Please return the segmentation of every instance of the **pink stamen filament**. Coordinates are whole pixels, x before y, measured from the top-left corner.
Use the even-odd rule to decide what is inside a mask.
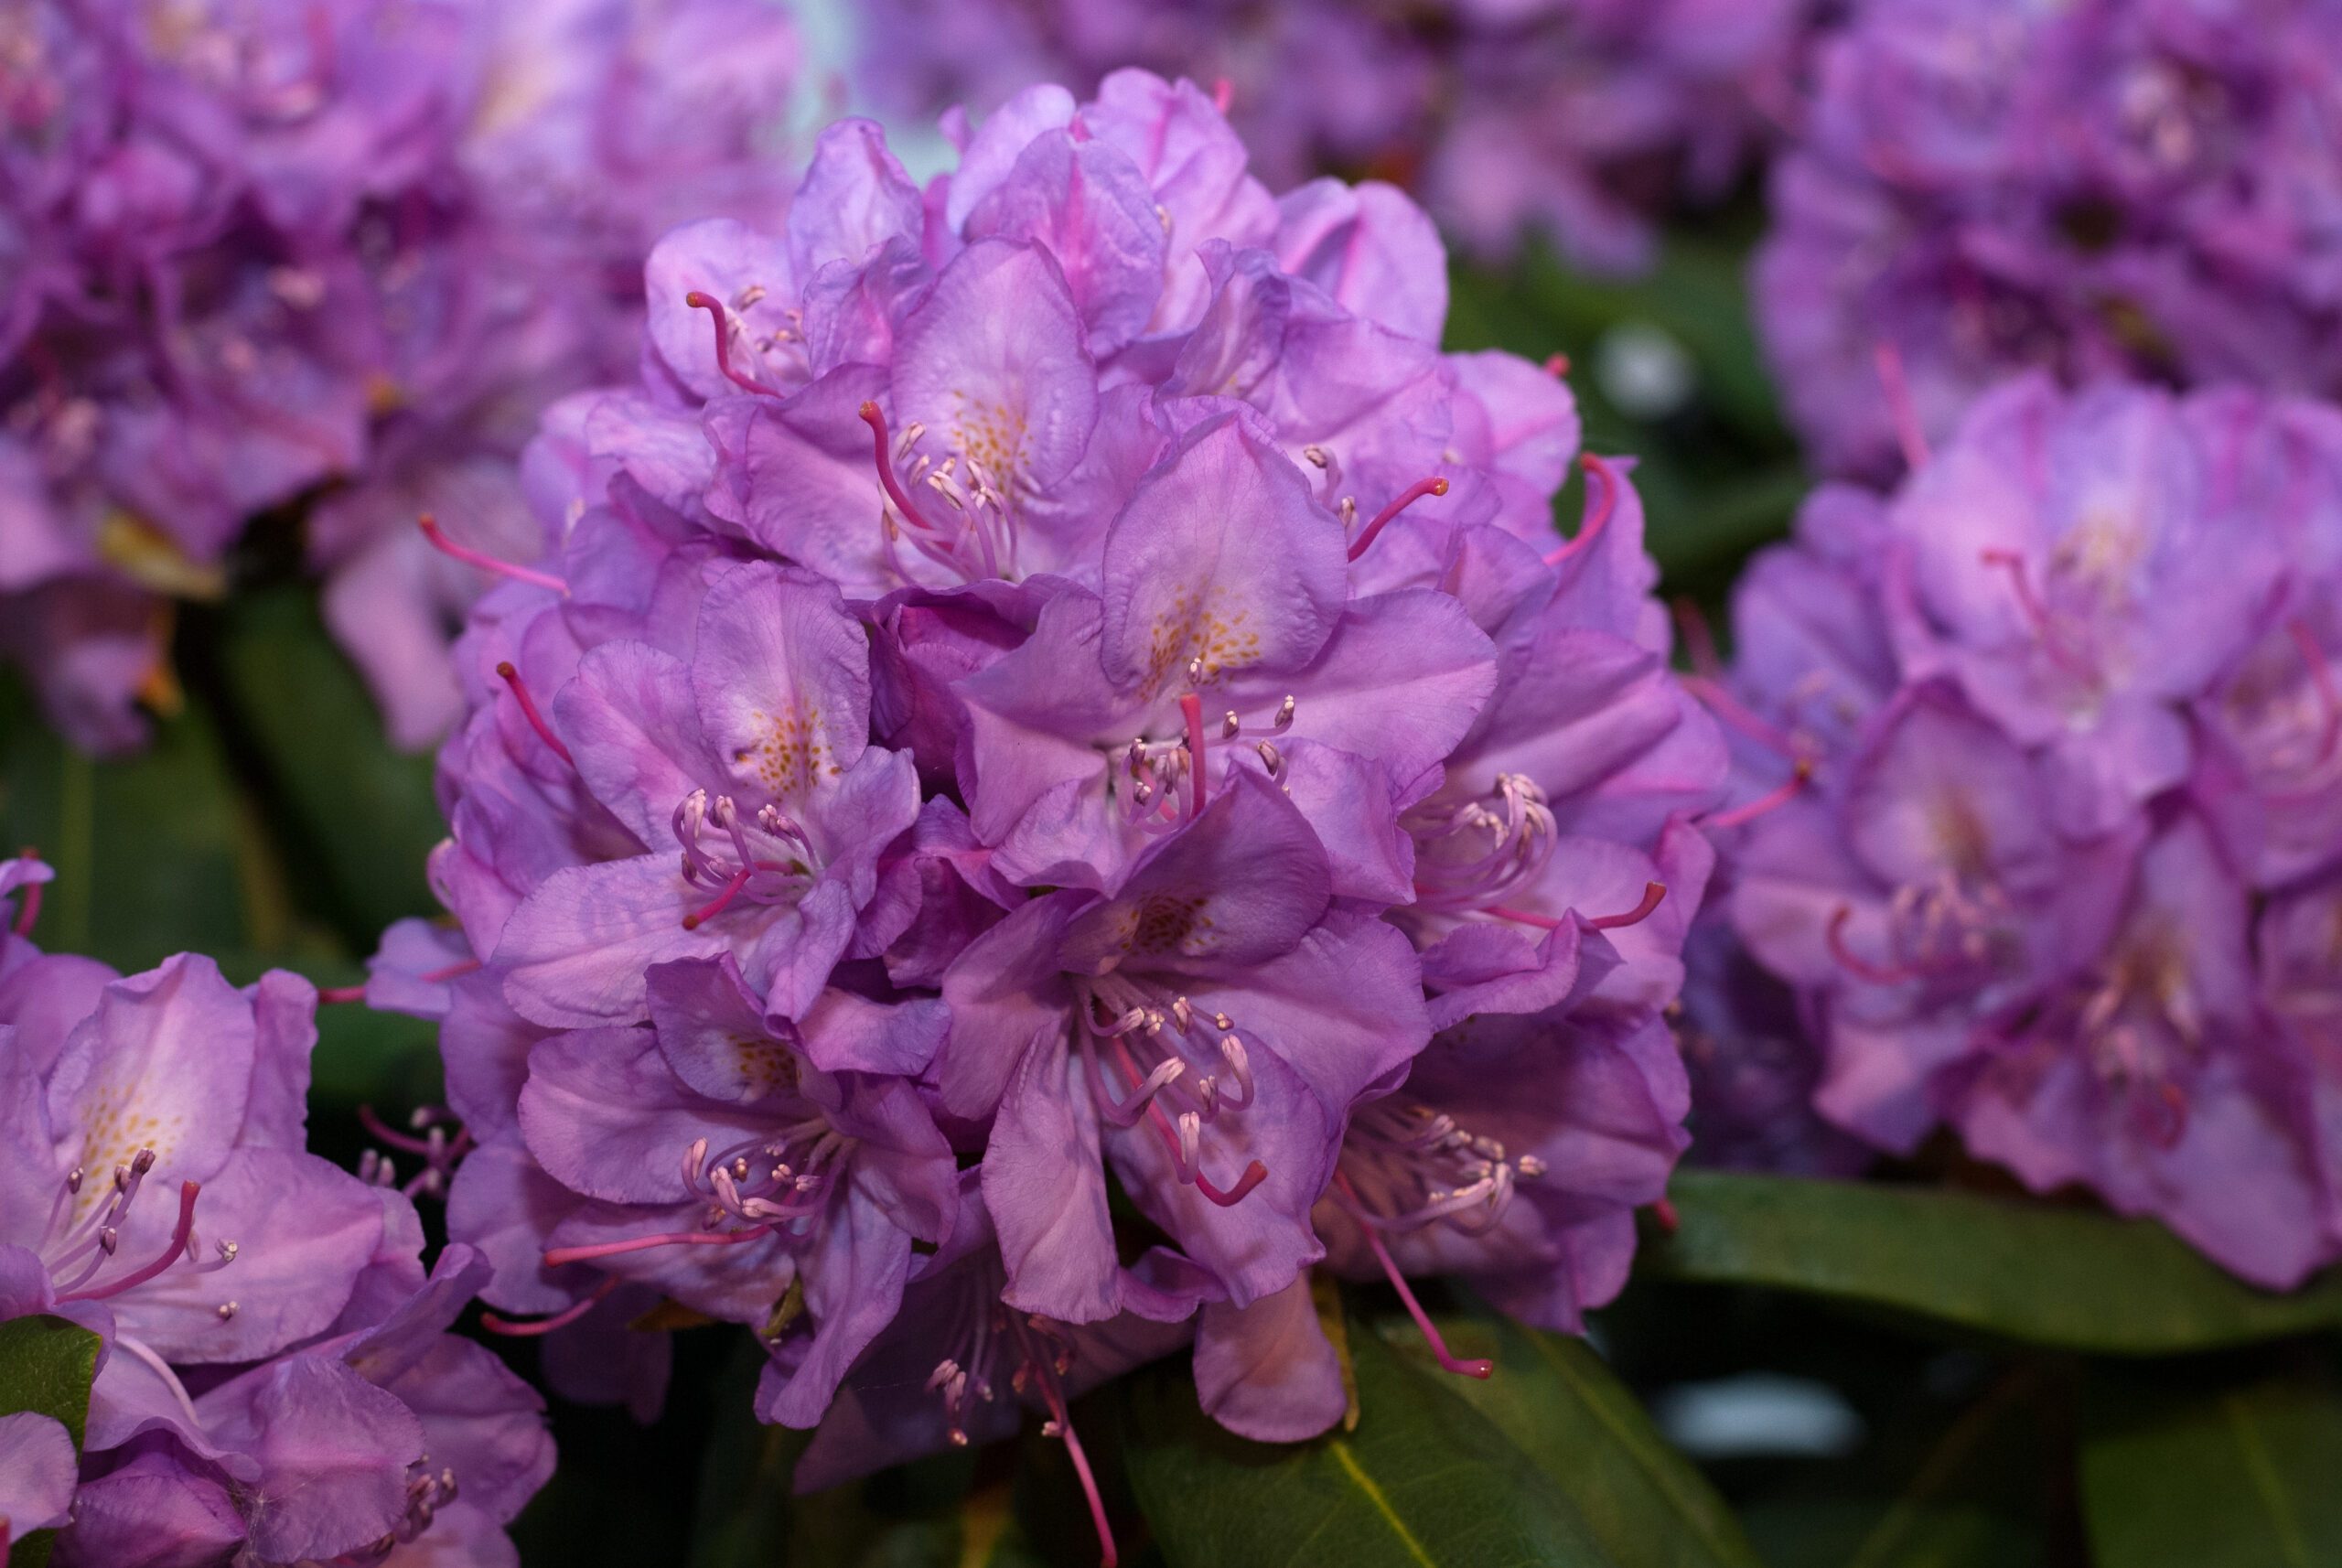
[[[1570,357],[1564,352],[1556,351],[1547,357],[1543,363],[1543,367],[1547,373],[1558,379],[1567,376],[1572,367]]]
[[[1585,923],[1588,929],[1598,930],[1631,927],[1649,918],[1661,905],[1668,892],[1665,885],[1654,881],[1647,882],[1642,897],[1636,906],[1623,913],[1585,918]]]
[[[1916,977],[1909,971],[1873,964],[1853,952],[1844,940],[1845,929],[1853,915],[1852,906],[1841,904],[1827,923],[1825,935],[1830,952],[1838,962],[1857,977],[1872,983],[1885,985],[1900,984]]]
[[[1188,783],[1189,789],[1187,817],[1192,821],[1200,814],[1205,802],[1207,792],[1203,725],[1199,694],[1191,692],[1181,696],[1178,701],[1183,716],[1190,761]]]
[[[440,983],[478,970],[483,966],[478,958],[470,958],[423,974],[418,979],[426,983]]]
[[[1420,1304],[1382,1240],[1375,1225],[1362,1224],[1360,1230],[1384,1273],[1430,1347],[1440,1368],[1449,1372],[1488,1380],[1493,1374],[1493,1362],[1488,1359],[1462,1359],[1452,1355],[1438,1329]],[[1338,1171],[1334,1179],[1355,1208],[1364,1208],[1348,1176]]]
[[[757,381],[733,366],[730,353],[731,316],[721,302],[700,291],[686,292],[684,298],[687,306],[709,311],[713,323],[714,353],[719,371],[729,381],[749,392],[778,398],[786,395]]]
[[[1349,546],[1348,558],[1354,562],[1362,555],[1389,523],[1413,503],[1427,496],[1445,497],[1450,490],[1449,481],[1442,477],[1433,477],[1417,481],[1379,512],[1366,526]]]
[[[572,1262],[587,1262],[672,1245],[732,1246],[757,1240],[770,1233],[774,1227],[767,1224],[730,1232],[700,1231],[666,1233],[596,1244],[546,1250],[542,1257],[546,1267],[558,1267]]]
[[[1190,1170],[1179,1137],[1157,1101],[1150,1101],[1146,1107],[1146,1116],[1168,1146],[1175,1164],[1183,1176],[1191,1176],[1193,1184],[1204,1197],[1221,1208],[1233,1207],[1265,1179],[1268,1174],[1263,1164],[1257,1159],[1251,1161],[1232,1188],[1221,1189],[1209,1180],[1202,1169],[1200,1153]]]
[[[513,664],[510,660],[499,662],[495,671],[510,689],[526,721],[543,744],[573,769],[576,766],[572,753],[548,723],[535,701],[530,689]]]
[[[1485,912],[1494,917],[1550,930],[1557,929],[1567,923],[1565,919],[1501,906],[1489,906]]]
[[[475,568],[547,589],[566,597],[569,592],[567,582],[558,576],[497,558],[457,542],[446,534],[431,513],[424,513],[418,518],[419,526],[428,541],[440,552]]]
[[[1908,468],[1915,471],[1928,464],[1930,454],[1917,415],[1900,351],[1894,344],[1882,340],[1874,347],[1874,362],[1902,456]]]
[[[1679,596],[1671,604],[1671,613],[1693,671],[1702,678],[1714,682],[1723,675],[1723,664],[1706,618],[1697,605],[1688,597]]]
[[[1101,1568],[1117,1568],[1118,1555],[1102,1499],[1083,1448],[1074,1430],[1062,1398],[1052,1382],[1043,1380],[1042,1391],[1057,1434],[1062,1438],[1086,1498],[1101,1552]]]
[[[891,437],[884,416],[874,401],[865,400],[859,407],[858,414],[873,430],[875,456],[881,484],[888,499],[902,514],[907,525],[914,526],[933,536],[941,532],[919,511],[901,485],[890,456]]]
[[[1699,673],[1679,677],[1681,684],[1718,719],[1755,741],[1786,757],[1796,757],[1799,750],[1788,736],[1749,710],[1722,683]]]
[[[367,986],[363,983],[345,986],[319,988],[317,997],[320,1004],[338,1004],[359,1003],[365,999]]]
[[[2079,679],[2089,674],[2085,667],[2057,634],[2046,606],[2036,592],[2021,553],[1989,547],[1979,553],[1983,564],[2007,570],[2021,614],[2032,627],[2043,649],[2053,663]]]
[[[620,1283],[620,1276],[609,1275],[590,1294],[561,1311],[544,1318],[525,1320],[509,1319],[490,1310],[482,1310],[479,1320],[480,1326],[489,1332],[510,1337],[528,1337],[547,1335],[580,1319],[607,1297]]]
[[[700,909],[683,916],[681,924],[685,930],[694,930],[703,923],[719,914],[735,901],[746,887],[754,872],[755,867],[744,867],[734,875],[713,900]]]
[[[381,1121],[370,1105],[361,1103],[357,1108],[358,1117],[370,1136],[384,1145],[415,1155],[429,1156],[440,1154],[446,1145],[435,1147],[429,1142],[394,1130]]]
[[[59,1297],[59,1302],[105,1299],[134,1288],[160,1275],[182,1257],[188,1248],[200,1185],[192,1179],[182,1182],[178,1215],[169,1244],[156,1259],[134,1273],[97,1289],[83,1290]]]
[[[1663,1196],[1652,1201],[1651,1208],[1655,1219],[1663,1234],[1674,1236],[1680,1230],[1680,1216],[1671,1200]]]
[[[1585,512],[1577,533],[1544,557],[1544,564],[1555,568],[1589,547],[1601,536],[1616,509],[1618,489],[1622,481],[1609,460],[1595,454],[1586,453],[1581,456],[1581,466],[1587,476],[1588,494]]]
[[[1810,760],[1800,758],[1795,765],[1789,779],[1773,790],[1738,807],[1712,813],[1700,825],[1709,830],[1736,828],[1764,816],[1788,803],[1805,789],[1811,779],[1813,768]]]
[[[1224,116],[1232,105],[1234,90],[1231,80],[1223,76],[1215,80],[1212,88],[1212,101],[1217,111]]]

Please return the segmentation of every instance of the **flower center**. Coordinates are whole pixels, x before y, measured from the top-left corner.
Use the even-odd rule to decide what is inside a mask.
[[[693,791],[674,811],[673,830],[682,847],[681,872],[686,882],[713,895],[708,903],[682,918],[683,929],[693,929],[743,899],[763,907],[795,901],[816,878],[822,864],[805,829],[776,805],[762,806],[751,822],[743,816],[731,796],[709,797],[704,789]]]
[[[1071,1373],[1076,1353],[1075,1340],[1065,1326],[1043,1316],[1017,1313],[998,1300],[1004,1280],[996,1268],[975,1271],[964,1294],[954,1352],[938,1361],[926,1386],[941,1400],[949,1424],[948,1434],[952,1444],[964,1447],[971,1440],[966,1426],[972,1411],[999,1397],[989,1371],[1008,1367],[1010,1390],[1017,1396],[1038,1402],[1047,1412],[1042,1434],[1062,1439],[1082,1486],[1101,1545],[1103,1568],[1114,1568],[1118,1558],[1102,1500],[1085,1454],[1068,1413],[1063,1380]]]
[[[110,1194],[88,1194],[86,1173],[78,1166],[66,1176],[55,1198],[40,1252],[49,1273],[59,1302],[107,1299],[145,1284],[183,1261],[196,1273],[214,1273],[235,1262],[240,1250],[236,1240],[217,1241],[215,1261],[202,1264],[192,1227],[201,1184],[191,1180],[181,1183],[177,1219],[169,1241],[156,1256],[128,1272],[106,1276],[118,1253],[121,1232],[157,1158],[153,1147],[141,1147],[127,1164],[115,1165]],[[239,1304],[225,1300],[215,1309],[222,1322],[235,1316]],[[87,1201],[87,1211],[75,1218]]]
[[[960,583],[995,578],[1019,580],[1017,522],[1004,488],[985,463],[972,451],[954,451],[939,463],[920,448],[926,427],[915,421],[894,438],[876,403],[865,401],[858,414],[872,428],[876,467],[889,506],[881,510],[881,525],[889,566],[905,584],[920,583],[901,555],[902,543]],[[921,504],[909,491],[924,488],[931,499]]]
[[[1523,775],[1499,774],[1486,795],[1456,804],[1427,803],[1408,812],[1401,822],[1414,841],[1417,908],[1429,911],[1462,912],[1487,908],[1535,881],[1551,862],[1558,831],[1543,790]]]
[[[1274,783],[1284,785],[1286,762],[1273,737],[1283,736],[1294,726],[1297,700],[1289,694],[1269,714],[1246,716],[1234,709],[1225,709],[1216,723],[1208,721],[1200,692],[1191,690],[1178,697],[1179,732],[1167,739],[1137,737],[1110,757],[1107,777],[1108,796],[1119,803],[1124,822],[1150,832],[1161,832],[1199,814],[1209,796],[1209,751],[1213,746],[1250,745]],[[1187,673],[1191,686],[1202,684],[1207,675],[1200,660],[1190,660]]]
[[[1238,1203],[1268,1176],[1264,1165],[1252,1160],[1232,1186],[1222,1188],[1204,1170],[1203,1136],[1225,1116],[1251,1106],[1255,1093],[1247,1048],[1226,1012],[1201,1013],[1182,994],[1164,1002],[1127,977],[1111,972],[1085,978],[1076,1013],[1076,1040],[1089,1074],[1099,1114],[1115,1128],[1129,1129],[1147,1121],[1166,1144],[1180,1180],[1223,1208]]]

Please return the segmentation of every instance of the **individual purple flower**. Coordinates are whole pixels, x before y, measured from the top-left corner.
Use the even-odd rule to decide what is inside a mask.
[[[757,1404],[764,1419],[813,1425],[849,1364],[893,1316],[913,1261],[913,1242],[940,1243],[951,1230],[956,1170],[950,1149],[910,1081],[932,1059],[947,1019],[934,1000],[887,1005],[833,991],[780,1036],[763,1022],[763,1004],[729,958],[661,964],[650,976],[653,1028],[560,1034],[533,1047],[519,1104],[518,1133],[534,1165],[572,1196],[535,1217],[543,1229],[538,1259],[499,1285],[504,1299],[589,1273],[597,1282],[577,1293],[588,1304],[631,1281],[709,1315],[754,1326],[773,1357]]]
[[[1789,96],[1810,7],[1794,0],[1730,5],[1692,0],[1652,5],[1606,0],[1455,0],[1427,7],[1211,0],[1168,5],[990,0],[973,5],[886,0],[859,15],[860,76],[866,91],[897,113],[935,113],[955,105],[990,112],[1037,78],[1086,85],[1124,64],[1212,82],[1268,180],[1288,186],[1327,170],[1370,170],[1421,187],[1433,210],[1477,250],[1509,253],[1531,228],[1549,233],[1574,259],[1603,269],[1634,269],[1649,261],[1651,217],[1680,198],[1712,201],[1730,188]]]
[[[2182,398],[2117,385],[2068,395],[2027,377],[1981,401],[1951,443],[1885,501],[1825,490],[1801,519],[1799,542],[1758,561],[1735,606],[1741,661],[1710,696],[1736,736],[1749,804],[1733,814],[1731,923],[1751,957],[1789,985],[1823,1058],[1813,1101],[1825,1117],[1878,1146],[1906,1153],[1939,1122],[2040,1190],[2083,1182],[2123,1213],[2153,1213],[2230,1269],[2266,1284],[2291,1284],[2336,1249],[2312,1102],[2324,1097],[2318,1049],[2275,1023],[2270,983],[2293,886],[2342,855],[2320,807],[2294,793],[2331,764],[2337,725],[2324,643],[2337,589],[2329,412],[2225,390]]]
[[[2330,392],[2337,188],[2325,125],[2333,93],[2323,75],[2298,67],[2336,48],[2336,19],[2322,6],[2282,2],[2225,16],[2186,5],[2092,3],[2022,10],[1967,0],[1857,4],[1821,46],[1800,139],[1772,172],[1774,225],[1753,270],[1758,320],[1794,422],[1821,467],[1841,475],[1891,476],[1918,438],[1948,435],[1972,398],[2021,368],[2045,368],[2072,383],[2127,374],[2196,385],[2234,378],[2281,392]],[[1881,396],[1881,351],[1897,392]]]
[[[10,168],[0,207],[0,600],[6,656],[28,668],[48,712],[78,744],[112,750],[143,736],[137,703],[168,709],[169,603],[228,591],[227,553],[253,514],[316,503],[306,542],[313,565],[330,577],[327,619],[360,663],[401,745],[424,745],[460,710],[445,666],[447,625],[479,587],[475,569],[435,558],[414,527],[417,510],[448,513],[459,552],[530,558],[546,542],[504,473],[543,406],[558,394],[621,371],[639,307],[639,257],[651,236],[678,218],[728,211],[771,217],[786,197],[769,134],[796,68],[786,15],[753,0],[560,0],[522,7],[332,0],[292,26],[252,7],[204,6],[156,27],[142,5],[86,6],[39,0],[8,16]],[[710,57],[727,64],[720,85],[701,66]]]
[[[401,1562],[510,1560],[501,1528],[543,1480],[553,1458],[537,1398],[483,1350],[442,1333],[487,1276],[474,1254],[457,1248],[425,1283],[420,1224],[406,1199],[306,1153],[305,1109],[317,993],[298,977],[273,971],[246,991],[229,986],[209,961],[188,954],[126,980],[83,958],[41,953],[13,932],[0,970],[0,1317],[52,1313],[93,1330],[102,1340],[81,1455],[67,1443],[60,1496],[55,1438],[16,1417],[0,1437],[10,1481],[6,1529],[59,1528],[55,1560],[70,1566],[175,1558],[292,1564],[366,1552]],[[48,868],[23,859],[0,871],[0,889],[38,888]]]
[[[775,1015],[792,1018],[810,1006],[851,946],[876,892],[879,854],[914,824],[919,810],[916,777],[908,757],[869,746],[867,643],[827,583],[747,563],[714,574],[700,609],[690,663],[648,643],[615,640],[587,651],[554,703],[555,731],[592,800],[645,848],[639,855],[554,870],[506,920],[494,952],[510,1004],[538,1024],[581,1026],[641,1018],[648,970],[662,961],[729,953],[739,960]]]
[[[983,1162],[986,1204],[1001,1239],[1010,1306],[1070,1322],[1096,1322],[1119,1311],[1119,1273],[1107,1211],[1106,1159],[1142,1208],[1240,1305],[1281,1289],[1323,1252],[1307,1219],[1327,1179],[1350,1104],[1402,1068],[1428,1036],[1415,960],[1396,930],[1332,906],[1327,856],[1301,813],[1258,772],[1235,772],[1224,794],[1143,859],[1112,897],[1076,888],[1038,896],[974,941],[943,978],[951,1031],[931,1071],[940,1115],[959,1123],[991,1123]]]

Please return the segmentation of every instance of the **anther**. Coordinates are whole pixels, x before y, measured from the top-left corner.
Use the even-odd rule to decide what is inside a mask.
[[[232,1319],[240,1310],[240,1304],[232,1300],[221,1304],[215,1308],[215,1316],[223,1323]]]

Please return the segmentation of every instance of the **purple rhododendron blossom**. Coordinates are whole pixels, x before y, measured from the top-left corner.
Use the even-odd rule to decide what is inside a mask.
[[[2023,368],[2045,368],[2075,384],[2107,376],[2148,377],[2190,386],[2237,378],[2275,392],[2334,391],[2337,175],[2329,127],[2339,99],[2330,74],[2301,64],[2332,58],[2342,38],[2331,8],[2291,0],[2239,8],[2097,0],[2068,5],[2012,7],[1987,0],[1865,0],[1820,43],[1799,139],[1772,172],[1773,227],[1752,274],[1758,319],[1792,419],[1820,466],[1833,473],[1890,478],[1914,435],[1944,437],[1985,389]],[[1898,358],[1909,411],[1879,395],[1880,349]]]
[[[1724,783],[1725,745],[1674,678],[1628,466],[1589,456],[1588,514],[1563,539],[1551,507],[1578,453],[1576,408],[1556,375],[1503,354],[1444,354],[1445,255],[1427,217],[1392,187],[1320,181],[1273,196],[1207,93],[1127,70],[1088,101],[1033,87],[980,123],[952,120],[958,166],[916,187],[867,122],[831,126],[777,231],[725,219],[682,225],[651,250],[640,379],[551,410],[519,479],[553,549],[474,606],[456,659],[469,711],[439,758],[450,832],[432,871],[456,925],[393,927],[371,969],[371,999],[440,1021],[449,1101],[471,1141],[449,1192],[450,1233],[493,1259],[500,1330],[541,1337],[557,1387],[653,1409],[666,1371],[662,1336],[623,1331],[662,1299],[754,1328],[770,1357],[758,1413],[818,1431],[812,1475],[843,1477],[935,1444],[1001,1434],[1031,1404],[1078,1455],[1064,1400],[1132,1363],[1191,1345],[1206,1403],[1240,1432],[1305,1436],[1340,1414],[1318,1380],[1309,1271],[1467,1275],[1538,1322],[1574,1328],[1624,1280],[1634,1206],[1655,1199],[1683,1142],[1684,1077],[1662,1026],[1711,859],[1696,823]],[[1516,1070],[1539,1092],[1489,1101]]]
[[[796,39],[784,13],[760,0],[539,0],[484,6],[463,0],[330,0],[288,16],[267,6],[29,0],[0,18],[1,91],[11,125],[0,213],[0,654],[26,667],[51,717],[81,746],[118,749],[144,736],[138,703],[168,708],[170,604],[229,590],[228,551],[254,513],[306,506],[309,564],[327,577],[327,621],[362,668],[399,745],[427,745],[462,711],[446,669],[447,631],[481,585],[478,568],[434,552],[415,527],[418,512],[445,515],[458,552],[532,558],[544,539],[510,476],[512,458],[553,396],[624,371],[640,305],[635,263],[652,236],[684,216],[777,214],[787,192],[768,143],[796,73]]]
[[[2122,1212],[2153,1214],[2235,1273],[2288,1286],[2337,1251],[2330,1181],[2333,1053],[2320,1003],[2330,944],[2312,912],[2342,853],[2333,817],[2342,763],[2336,469],[2342,422],[2329,407],[2218,389],[2184,397],[2120,384],[2068,394],[2035,375],[1980,401],[1951,442],[1886,499],[1834,488],[1808,503],[1796,542],[1758,559],[1738,590],[1735,668],[1710,694],[1735,731],[1749,808],[1732,814],[1730,918],[1749,956],[1787,983],[1823,1058],[1814,1102],[1829,1120],[1880,1147],[1907,1153],[1939,1123],[2040,1190],[2085,1183]]]
[[[102,1341],[81,1455],[25,1416],[0,1423],[0,1530],[59,1527],[53,1559],[69,1568],[163,1560],[301,1563],[360,1556],[392,1563],[514,1561],[502,1530],[550,1473],[553,1455],[539,1398],[483,1348],[444,1333],[489,1274],[472,1248],[450,1247],[426,1278],[420,1222],[404,1196],[343,1172],[303,1148],[317,992],[298,977],[274,971],[241,991],[192,954],[126,979],[85,958],[41,953],[18,929],[0,971],[0,1319],[49,1313],[90,1328]],[[37,887],[48,869],[27,859],[0,875],[0,889]]]
[[[1606,270],[1638,269],[1650,258],[1652,217],[1678,199],[1710,201],[1726,193],[1791,97],[1801,42],[1817,6],[1797,0],[1456,0],[1421,5],[1259,0],[880,0],[858,8],[859,80],[876,102],[898,113],[932,114],[954,105],[990,111],[1037,79],[1088,84],[1127,64],[1211,81],[1266,179],[1289,185],[1327,169],[1365,169],[1420,188],[1433,212],[1478,251],[1508,254],[1531,227],[1543,231],[1580,263]]]

